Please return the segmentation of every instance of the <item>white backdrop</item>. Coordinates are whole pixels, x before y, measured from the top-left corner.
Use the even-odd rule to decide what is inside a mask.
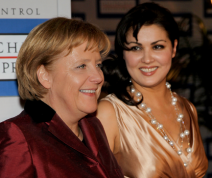
[[[23,104],[20,99],[18,95],[16,79],[15,72],[15,62],[21,45],[32,28],[41,23],[49,19],[54,17],[61,16],[71,18],[71,0],[17,0],[0,0],[0,25],[1,23],[0,32],[0,122],[7,119],[15,116],[19,114],[23,109]]]

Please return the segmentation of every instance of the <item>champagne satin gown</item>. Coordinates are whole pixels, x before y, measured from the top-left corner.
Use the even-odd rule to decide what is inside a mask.
[[[198,124],[197,113],[195,107],[189,101],[184,98],[180,97],[190,117],[191,129],[190,131],[191,135],[191,144],[192,152],[190,156],[190,162],[186,168],[183,163],[188,161],[188,157],[183,154],[180,157],[176,152],[151,125],[149,122],[149,118],[143,111],[139,109],[135,106],[129,106],[120,100],[115,96],[116,95],[111,94],[102,99],[111,102],[115,110],[120,134],[120,152],[114,155],[116,158],[123,171],[125,177],[136,178],[200,178],[204,176],[207,170],[208,166],[208,161],[206,157],[200,133]]]

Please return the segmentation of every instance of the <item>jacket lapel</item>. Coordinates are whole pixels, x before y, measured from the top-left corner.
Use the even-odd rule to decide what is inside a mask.
[[[83,135],[86,145],[87,146],[89,150],[91,150],[95,157],[97,157],[98,151],[99,146],[98,143],[95,132],[94,128],[92,127],[88,121],[88,118],[84,118],[79,121],[79,126],[80,126],[83,133]]]
[[[98,155],[99,146],[98,141],[96,137],[96,133],[93,126],[92,126],[88,120],[93,118],[89,118],[85,117],[79,121],[79,125],[83,133],[83,135],[86,145],[91,152],[92,150],[93,155],[98,159],[97,155]],[[97,168],[101,174],[103,178],[107,178],[110,177],[107,170],[105,170],[104,166],[100,166],[102,162],[101,158],[97,167]]]
[[[83,154],[90,158],[96,162],[96,160],[92,153],[91,152],[77,137],[71,130],[61,119],[57,114],[55,114],[52,119],[51,121],[45,123],[49,126],[48,131],[50,132],[56,137],[70,147]],[[83,135],[85,135],[84,132]]]

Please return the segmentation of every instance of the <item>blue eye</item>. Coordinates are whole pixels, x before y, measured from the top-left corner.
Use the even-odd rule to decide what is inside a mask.
[[[86,66],[87,65],[83,64],[81,65],[76,68],[80,68],[84,69]]]
[[[103,67],[102,63],[100,63],[96,65],[98,66],[96,67],[102,68]]]

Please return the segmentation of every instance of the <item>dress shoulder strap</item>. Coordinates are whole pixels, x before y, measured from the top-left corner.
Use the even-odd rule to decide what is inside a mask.
[[[197,121],[198,116],[197,113],[195,106],[189,101],[185,98],[184,97],[180,97],[182,102],[184,103],[182,104],[186,107],[185,108],[189,114],[190,117],[196,121]]]

